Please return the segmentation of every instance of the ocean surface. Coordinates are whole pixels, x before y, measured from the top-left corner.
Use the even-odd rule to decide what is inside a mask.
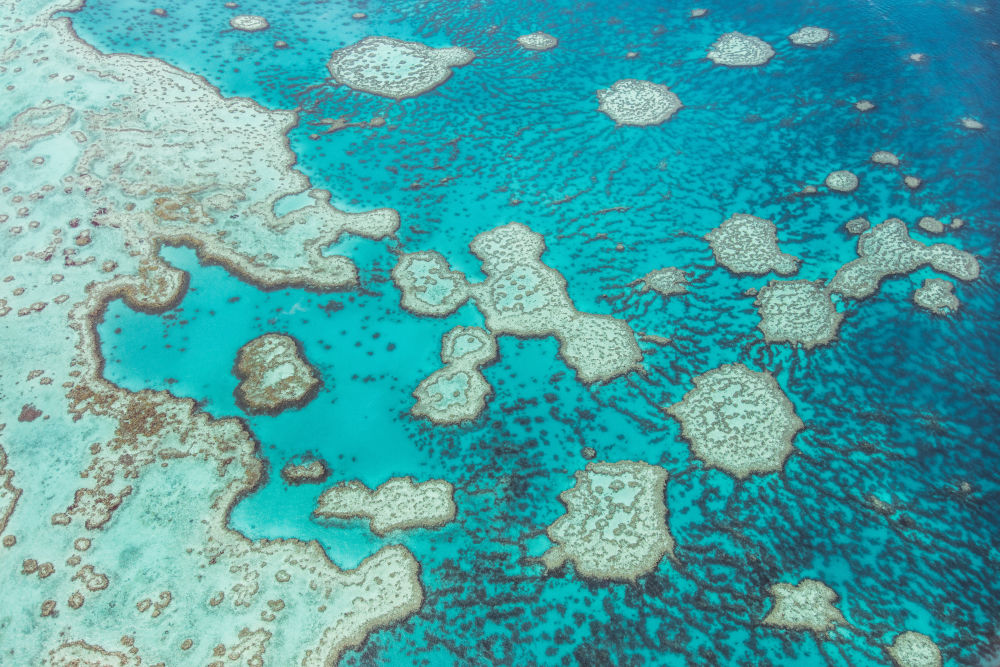
[[[100,329],[108,379],[128,389],[158,388],[198,400],[211,415],[245,417],[270,465],[269,483],[236,506],[230,524],[249,537],[318,539],[336,565],[354,567],[384,544],[404,543],[420,561],[426,600],[420,612],[399,626],[375,632],[345,665],[888,665],[883,646],[904,629],[925,633],[938,644],[948,665],[998,665],[1000,609],[1000,449],[997,429],[1000,386],[1000,288],[995,248],[1000,241],[1000,6],[995,2],[707,2],[705,17],[690,19],[691,6],[659,2],[241,1],[235,11],[218,2],[159,1],[167,16],[155,16],[145,0],[90,0],[70,17],[79,36],[102,51],[150,55],[203,77],[224,94],[300,112],[288,138],[301,170],[343,210],[395,207],[402,217],[398,238],[381,243],[346,235],[327,252],[350,256],[360,269],[361,289],[343,292],[261,291],[182,248],[164,248],[163,258],[191,274],[190,291],[175,309],[154,317],[113,302]],[[455,326],[485,325],[471,301],[447,318],[417,317],[403,310],[389,275],[399,252],[437,250],[473,281],[483,276],[468,246],[474,235],[512,221],[523,222],[546,239],[545,263],[561,272],[578,310],[625,318],[633,330],[670,339],[666,346],[641,342],[646,371],[587,388],[557,355],[557,340],[500,337],[500,359],[483,371],[494,392],[479,420],[439,427],[409,414],[417,384],[440,366],[440,337]],[[914,306],[911,296],[933,269],[891,277],[869,299],[836,301],[845,316],[836,342],[809,350],[765,342],[752,298],[743,294],[779,276],[736,276],[715,263],[704,235],[738,211],[774,220],[781,249],[804,260],[794,279],[827,280],[856,254],[857,238],[843,228],[852,217],[904,219],[915,240],[951,243],[979,258],[981,277],[956,284],[959,311],[940,317]],[[584,446],[604,461],[641,460],[667,468],[666,502],[677,555],[634,583],[585,581],[569,566],[550,574],[534,560],[551,546],[544,529],[566,511],[558,498],[585,465]],[[693,377],[734,361],[773,373],[805,425],[783,470],[739,480],[694,458],[676,420],[662,411],[691,389]],[[403,531],[379,539],[362,520],[316,520],[310,516],[325,485],[288,486],[277,473],[286,462],[308,452],[329,462],[332,481],[358,479],[373,488],[392,477],[442,478],[456,485],[457,520],[439,529]],[[370,34],[473,50],[477,58],[432,92],[399,102],[336,85],[324,66],[331,53]],[[235,403],[233,365],[242,344],[272,330],[295,336],[324,384],[311,404],[273,416],[246,416]],[[847,626],[823,636],[762,626],[772,583],[819,579],[836,591]],[[597,109],[596,92],[624,77],[666,83],[685,105],[669,121],[654,127],[619,127]],[[725,68],[704,58],[713,40],[735,29],[771,43],[777,55],[763,67]],[[690,293],[667,297],[628,284],[666,265],[688,272]],[[801,192],[840,168],[857,173],[861,186],[851,194]],[[835,39],[815,49],[792,46],[786,37],[806,24],[828,28]],[[526,52],[514,39],[540,29],[559,37],[552,52]],[[228,29],[235,13],[265,15],[271,28],[254,34]],[[386,119],[380,127],[355,126],[324,134],[322,118]],[[915,224],[923,216],[966,221],[943,235],[928,235]],[[877,149],[899,155],[900,168],[871,163]],[[889,515],[872,509],[871,494],[893,505]],[[963,128],[962,117],[975,117],[986,130]],[[916,191],[903,185],[903,174],[923,180]],[[862,114],[853,105],[864,98],[877,106]]]

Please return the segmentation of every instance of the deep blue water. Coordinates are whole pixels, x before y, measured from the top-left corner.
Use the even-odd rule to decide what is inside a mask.
[[[384,543],[402,541],[421,560],[428,602],[409,623],[377,633],[344,664],[886,665],[881,646],[905,628],[931,634],[951,664],[980,665],[997,645],[1000,489],[997,429],[1000,287],[995,279],[1000,151],[1000,32],[997,3],[871,3],[707,3],[708,17],[688,20],[690,7],[663,3],[242,2],[238,12],[264,14],[273,27],[256,35],[231,31],[222,3],[161,2],[169,17],[154,17],[147,2],[93,0],[72,19],[81,36],[103,50],[149,54],[205,77],[227,95],[250,96],[267,106],[302,110],[290,140],[302,170],[343,209],[395,206],[403,218],[398,243],[345,239],[333,251],[351,255],[360,268],[365,291],[319,295],[296,291],[260,292],[181,249],[165,249],[165,259],[191,273],[191,290],[177,310],[155,318],[115,303],[101,329],[110,379],[130,389],[163,388],[201,400],[214,416],[238,415],[231,369],[239,347],[262,332],[295,334],[325,381],[318,398],[301,410],[247,419],[275,473],[290,458],[310,450],[330,461],[333,480],[360,479],[372,487],[395,475],[447,478],[458,486],[459,521],[439,530],[406,532],[381,542],[362,521],[314,522],[309,517],[321,487],[286,487],[277,476],[233,512],[233,525],[251,537],[317,538],[339,565],[352,567]],[[475,234],[513,220],[524,222],[547,239],[546,263],[563,272],[578,309],[625,317],[634,329],[672,338],[669,347],[641,344],[651,372],[587,389],[557,357],[555,340],[500,339],[501,360],[483,371],[496,392],[480,420],[444,429],[408,417],[413,387],[439,366],[439,337],[455,325],[483,325],[472,304],[445,319],[418,318],[401,311],[389,275],[397,250],[438,250],[473,280],[482,276],[467,244]],[[744,211],[775,220],[782,249],[804,259],[796,278],[828,279],[856,250],[842,223],[858,215],[907,220],[914,238],[932,241],[914,225],[921,216],[964,217],[966,225],[941,239],[978,255],[982,278],[957,287],[961,311],[945,319],[915,308],[908,299],[930,270],[888,280],[876,296],[846,305],[838,343],[806,352],[763,342],[751,300],[740,293],[774,278],[735,277],[716,265],[702,236],[733,213]],[[543,529],[564,511],[556,496],[572,484],[587,445],[603,460],[642,459],[668,468],[667,501],[678,557],[634,585],[583,583],[569,569],[552,577],[525,559],[549,547]],[[735,360],[774,373],[806,425],[784,471],[739,482],[694,460],[676,422],[659,411],[691,389],[691,377]],[[331,86],[324,65],[332,51],[370,34],[469,47],[478,57],[433,93],[399,103]],[[771,582],[820,578],[842,596],[838,605],[853,626],[824,639],[760,626]],[[594,91],[627,76],[668,84],[686,106],[671,121],[654,128],[619,128],[597,111]],[[709,44],[730,29],[757,35],[774,45],[778,55],[763,68],[728,70],[704,59]],[[669,264],[692,272],[691,293],[668,299],[624,287],[629,281]],[[863,185],[852,195],[791,196],[835,169],[852,169]],[[818,49],[795,48],[784,38],[804,24],[833,30],[836,42]],[[351,128],[310,140],[320,118],[388,119],[385,128]],[[512,40],[537,29],[561,39],[552,53],[524,53]],[[871,510],[863,498],[872,493],[901,507],[889,519]],[[873,165],[868,156],[883,148],[904,160],[899,170]],[[964,131],[957,120],[967,114],[985,123],[987,131]],[[961,479],[975,488],[963,501],[950,491]],[[902,186],[903,173],[924,179],[916,193]],[[851,106],[864,97],[877,109],[862,115]],[[922,64],[906,60],[913,51],[928,55]]]

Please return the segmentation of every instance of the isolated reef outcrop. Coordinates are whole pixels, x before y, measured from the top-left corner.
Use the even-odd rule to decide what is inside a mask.
[[[452,424],[477,418],[485,407],[487,397],[492,393],[492,389],[479,369],[493,362],[499,353],[495,337],[481,328],[458,326],[446,333],[441,340],[441,358],[445,366],[424,379],[412,393],[417,400],[410,413],[417,417],[425,417],[437,425]]]
[[[571,561],[578,575],[585,578],[618,581],[633,581],[655,570],[665,555],[674,556],[674,540],[666,523],[665,487],[669,474],[664,468],[643,462],[589,462],[585,469],[575,473],[576,485],[558,496],[567,511],[547,528],[547,535],[556,544],[543,555],[542,561],[549,570],[561,567],[567,560]]]
[[[316,517],[345,519],[360,518],[369,519],[371,532],[382,537],[392,531],[420,528],[438,528],[454,520],[457,510],[454,500],[454,488],[451,483],[440,479],[417,483],[412,477],[391,478],[373,491],[360,481],[343,482],[326,489],[318,499],[314,513]]]
[[[801,260],[794,256],[780,251],[778,245],[775,225],[769,220],[748,214],[738,213],[733,215],[705,236],[709,243],[717,263],[725,267],[735,274],[764,275],[772,271],[784,276],[795,274],[798,270]]]
[[[476,55],[468,49],[461,47],[433,48],[417,42],[411,42],[383,36],[368,36],[354,44],[335,51],[327,63],[327,68],[334,80],[355,90],[398,100],[416,97],[432,90],[447,81],[452,76],[452,68],[468,65]]]
[[[596,91],[599,103],[598,110],[605,114],[619,125],[644,126],[658,125],[668,120],[683,106],[678,96],[665,85],[637,79],[622,79],[617,81],[608,88]]]
[[[300,341],[286,334],[268,333],[251,340],[240,348],[233,370],[239,381],[234,393],[238,405],[247,413],[275,415],[289,408],[303,407],[315,397],[321,384],[318,374],[305,358]]]
[[[444,257],[436,251],[424,251],[401,255],[391,273],[394,283],[401,294],[401,307],[416,315],[442,317],[453,313],[469,299],[469,285],[465,277],[461,272],[453,271]]]
[[[717,64],[732,67],[747,67],[765,65],[775,54],[774,49],[766,42],[758,37],[747,35],[737,31],[722,34],[712,45],[707,55],[708,59]]]
[[[516,41],[522,48],[533,51],[546,51],[554,49],[558,44],[558,39],[547,32],[537,31],[518,37]]]
[[[896,667],[941,667],[943,660],[940,650],[935,642],[928,636],[922,633],[913,631],[905,631],[896,636],[891,644],[886,650]]]
[[[807,349],[827,344],[836,339],[839,326],[844,316],[838,312],[823,281],[783,281],[773,280],[758,291],[754,304],[761,318],[758,328],[764,333],[765,341],[769,343],[789,342]]]
[[[805,630],[817,633],[826,633],[840,626],[849,625],[835,605],[838,599],[837,594],[824,583],[813,579],[804,579],[797,584],[778,583],[771,586],[769,590],[774,605],[762,621],[763,625],[773,626],[791,630]]]
[[[679,420],[682,426],[682,436],[690,442],[692,453],[709,468],[717,468],[738,479],[746,478],[752,474],[767,473],[781,470],[793,449],[793,438],[804,426],[793,405],[771,374],[748,369],[744,364],[724,364],[693,379],[695,387],[684,395],[681,401],[668,407],[667,413]]]
[[[956,313],[960,306],[960,301],[954,293],[955,284],[950,280],[934,278],[924,279],[922,286],[915,290],[912,297],[914,304],[936,315],[947,315]]]

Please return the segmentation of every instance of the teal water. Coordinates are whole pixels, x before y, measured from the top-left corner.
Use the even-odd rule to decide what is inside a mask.
[[[270,107],[300,109],[301,123],[288,134],[302,169],[347,211],[392,205],[402,213],[399,240],[383,244],[348,237],[329,251],[350,255],[359,266],[364,290],[320,295],[297,291],[260,292],[179,248],[162,251],[167,261],[191,273],[191,290],[176,310],[154,318],[113,302],[101,330],[109,379],[130,389],[163,388],[200,400],[212,415],[246,417],[272,467],[269,485],[237,506],[231,522],[248,536],[317,538],[337,564],[350,568],[385,543],[404,542],[422,563],[427,602],[410,622],[376,634],[344,664],[886,665],[881,646],[903,629],[923,631],[936,639],[949,664],[987,665],[996,646],[1000,452],[997,448],[998,331],[997,239],[1000,71],[998,6],[967,3],[711,4],[709,16],[692,22],[685,7],[654,3],[489,2],[241,3],[238,12],[267,15],[271,29],[253,34],[231,31],[223,4],[163,2],[168,18],[155,17],[146,3],[94,0],[72,18],[81,36],[102,50],[149,54],[205,77],[225,94],[251,97]],[[472,304],[443,320],[405,314],[389,277],[396,251],[439,250],[472,280],[482,277],[467,245],[474,235],[512,220],[522,221],[547,238],[543,261],[562,272],[578,309],[625,317],[635,330],[672,338],[669,346],[642,345],[650,373],[586,389],[557,358],[555,341],[500,338],[500,360],[483,371],[496,393],[476,423],[440,428],[408,416],[412,389],[439,366],[439,337],[454,326],[484,324]],[[772,278],[735,277],[715,264],[703,235],[738,210],[774,219],[783,250],[804,259],[796,278],[827,279],[856,252],[842,224],[854,216],[903,218],[920,241],[943,240],[978,255],[983,277],[955,289],[963,307],[953,318],[934,317],[909,302],[930,269],[886,280],[877,296],[845,304],[839,343],[806,352],[763,342],[751,300],[740,293]],[[568,570],[550,576],[529,560],[549,547],[543,529],[565,511],[556,496],[570,486],[587,445],[603,460],[642,459],[668,468],[667,505],[678,557],[634,585],[587,583]],[[783,472],[739,482],[694,460],[677,424],[659,409],[682,398],[695,375],[736,360],[774,373],[806,425]],[[373,487],[393,476],[442,477],[457,485],[458,521],[436,531],[417,530],[378,539],[362,521],[316,522],[309,517],[322,487],[287,487],[276,473],[286,461],[309,450],[330,462],[333,480],[359,479]],[[331,52],[370,34],[471,48],[478,58],[433,93],[399,103],[331,86],[324,65]],[[240,345],[270,330],[293,334],[325,382],[312,404],[274,417],[247,417],[235,406],[232,367]],[[770,583],[822,579],[842,597],[838,606],[853,625],[826,638],[762,627]],[[662,127],[618,128],[596,110],[595,90],[626,76],[666,83],[686,106]],[[778,55],[763,68],[728,70],[703,59],[709,44],[732,29],[770,41]],[[691,293],[667,299],[625,287],[633,278],[670,264],[692,273]],[[853,170],[863,185],[852,195],[792,196],[836,168]],[[805,24],[834,31],[836,42],[818,49],[794,48],[784,37]],[[350,128],[312,140],[321,118],[388,119],[382,128]],[[921,216],[964,217],[966,225],[938,240],[914,227]],[[537,29],[561,39],[552,53],[527,54],[512,40]],[[901,156],[901,170],[872,165],[868,156],[882,148]],[[866,506],[871,493],[902,507],[887,519]],[[957,125],[961,116],[975,116],[988,130],[973,133]],[[916,174],[925,184],[914,193],[901,186],[901,174]],[[962,479],[976,490],[967,498],[951,492]],[[877,109],[862,115],[851,106],[864,97]],[[928,54],[924,64],[906,60],[913,51]]]

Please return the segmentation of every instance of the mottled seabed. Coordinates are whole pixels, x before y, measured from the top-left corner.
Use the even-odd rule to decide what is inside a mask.
[[[1000,25],[995,4],[950,2],[666,6],[658,3],[242,2],[0,0],[0,330],[0,665],[324,665],[999,665],[998,294],[997,285]]]

